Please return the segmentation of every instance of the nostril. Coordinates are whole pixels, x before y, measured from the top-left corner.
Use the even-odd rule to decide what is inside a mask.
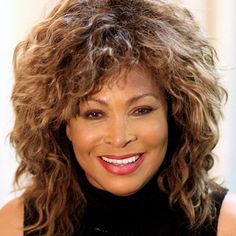
[[[112,145],[116,147],[124,147],[128,145],[128,144],[137,140],[137,136],[135,135],[125,135],[123,136],[108,136],[104,137],[104,142],[107,144]]]

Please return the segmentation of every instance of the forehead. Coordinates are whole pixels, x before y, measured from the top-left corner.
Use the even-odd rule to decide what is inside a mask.
[[[97,92],[91,95],[91,97],[95,97],[103,94],[110,91],[115,92],[121,91],[129,93],[135,92],[137,93],[148,92],[152,91],[153,92],[159,92],[160,89],[157,83],[157,81],[154,77],[150,70],[140,66],[133,66],[132,68],[128,69],[125,68],[121,70],[119,74],[115,74],[108,76],[104,78],[104,82],[100,90]]]

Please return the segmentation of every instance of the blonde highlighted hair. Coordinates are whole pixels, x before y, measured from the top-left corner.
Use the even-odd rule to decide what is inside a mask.
[[[189,220],[189,227],[198,228],[208,219],[214,218],[214,209],[209,192],[219,187],[209,178],[208,173],[214,163],[212,151],[218,140],[218,121],[221,115],[221,104],[226,92],[220,85],[215,63],[216,53],[200,30],[191,13],[186,9],[166,1],[131,0],[127,1],[111,0],[61,0],[46,18],[35,26],[25,40],[17,45],[14,55],[15,85],[12,96],[13,104],[16,116],[15,125],[10,138],[20,158],[20,164],[15,177],[17,183],[22,175],[30,174],[31,181],[23,195],[26,207],[33,204],[38,214],[38,219],[25,229],[28,232],[40,229],[46,235],[71,235],[74,229],[73,224],[80,222],[87,202],[80,188],[71,159],[71,148],[65,133],[65,126],[68,120],[78,112],[78,105],[81,100],[101,87],[106,76],[117,73],[123,68],[131,67],[136,64],[143,65],[151,71],[158,84],[164,89],[168,103],[169,122],[170,130],[169,134],[170,142],[168,151],[171,155],[167,158],[165,167],[158,177],[158,184],[161,190],[168,193],[171,206],[178,204],[183,210]]]

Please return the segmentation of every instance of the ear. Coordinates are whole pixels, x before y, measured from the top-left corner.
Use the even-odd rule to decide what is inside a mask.
[[[66,126],[66,133],[67,137],[71,142],[71,133],[70,126],[68,123]]]

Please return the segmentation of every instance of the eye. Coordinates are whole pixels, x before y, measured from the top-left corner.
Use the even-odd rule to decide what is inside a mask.
[[[96,120],[101,119],[104,115],[105,114],[101,111],[96,110],[92,110],[90,111],[86,111],[83,115],[84,118],[91,120]]]
[[[135,109],[133,113],[135,116],[140,116],[145,115],[150,113],[155,109],[151,107],[140,107],[136,109]]]

